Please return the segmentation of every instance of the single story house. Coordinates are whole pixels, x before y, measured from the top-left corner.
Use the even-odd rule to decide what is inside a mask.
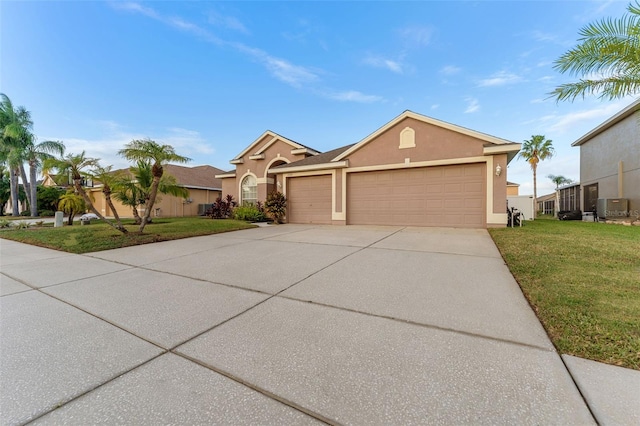
[[[555,214],[555,206],[557,195],[555,192],[547,195],[540,196],[536,199],[537,205],[537,212],[542,214],[553,215]]]
[[[360,141],[323,153],[269,131],[265,132],[229,162],[236,168],[216,176],[222,180],[222,193],[231,195],[241,203],[264,200],[270,191],[279,190],[288,198],[286,219],[290,223],[399,225],[481,228],[506,226],[507,166],[520,149],[520,144],[448,123],[409,111],[405,111]]]
[[[221,180],[215,177],[224,171],[208,165],[191,167],[169,164],[164,166],[164,174],[175,177],[178,185],[190,190],[187,198],[178,197],[159,193],[151,217],[179,217],[196,216],[202,213],[202,205],[214,203],[217,198],[222,196]],[[98,181],[90,190],[94,199],[94,205],[104,216],[111,217],[113,213],[107,204],[102,191],[102,185]],[[131,207],[123,205],[112,197],[113,203],[120,217],[134,217]],[[142,216],[144,208],[143,207],[138,211]]]
[[[598,199],[617,199],[615,211],[610,207],[598,208],[598,217],[627,216],[640,216],[640,98],[571,144],[580,148],[580,186],[582,195],[581,204],[581,210],[587,212],[595,210],[598,206]]]

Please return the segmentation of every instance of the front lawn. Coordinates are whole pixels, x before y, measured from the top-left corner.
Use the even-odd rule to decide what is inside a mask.
[[[79,254],[136,245],[218,233],[249,228],[256,226],[243,221],[229,220],[215,220],[208,218],[196,217],[194,218],[155,218],[152,223],[147,225],[143,234],[137,233],[138,227],[131,221],[123,221],[130,234],[125,235],[115,230],[106,224],[99,221],[93,221],[88,225],[83,226],[78,223],[71,226],[56,228],[50,226],[42,227],[31,227],[27,229],[0,229],[0,237],[25,243]]]
[[[607,224],[539,219],[535,221],[527,221],[522,228],[506,228],[489,230],[503,257],[544,326],[559,352],[630,368],[640,370],[640,227]]]

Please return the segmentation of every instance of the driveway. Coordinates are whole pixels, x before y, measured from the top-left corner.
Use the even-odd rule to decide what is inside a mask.
[[[522,294],[486,231],[430,228],[280,225],[75,256],[0,239],[1,293],[0,419],[3,424],[20,424],[35,420],[35,424],[170,424],[310,424],[322,422],[338,424],[589,424],[595,421],[566,368]]]

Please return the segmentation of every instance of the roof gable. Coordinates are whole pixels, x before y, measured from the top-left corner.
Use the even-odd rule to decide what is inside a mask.
[[[410,118],[459,133],[481,140],[491,145],[498,145],[513,144],[513,142],[469,129],[419,114],[407,110],[354,145],[349,149],[343,152],[332,160],[339,161],[344,159],[370,142],[405,119]]]
[[[309,153],[313,155],[317,154],[318,152],[304,145],[282,136],[274,132],[267,130],[231,161],[232,164],[234,161],[241,160],[246,154],[258,155],[265,151],[270,146],[279,141],[281,141],[291,146],[293,150],[308,150]]]

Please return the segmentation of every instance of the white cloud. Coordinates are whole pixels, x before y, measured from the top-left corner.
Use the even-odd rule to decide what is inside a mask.
[[[432,105],[431,105],[430,109],[432,110],[436,110],[441,106],[438,104],[434,104]]]
[[[461,68],[453,65],[448,65],[444,67],[443,67],[439,72],[444,75],[454,75],[459,73],[463,70]]]
[[[474,113],[478,111],[479,111],[480,107],[479,102],[476,98],[473,98],[469,97],[471,98],[466,98],[465,101],[467,102],[467,106],[464,112],[465,113]]]
[[[494,74],[489,78],[480,80],[478,87],[491,87],[502,86],[506,85],[513,84],[523,81],[523,78],[515,74],[504,71],[501,71]]]
[[[432,35],[434,31],[432,27],[407,27],[399,30],[400,35],[409,43],[415,45],[419,47],[429,45]]]
[[[151,135],[128,131],[121,125],[113,121],[97,121],[98,127],[102,128],[102,136],[90,139],[69,137],[58,135],[54,137],[43,137],[42,140],[62,140],[66,146],[65,154],[71,153],[78,154],[85,150],[87,157],[99,158],[102,165],[113,165],[115,169],[128,168],[131,164],[126,160],[118,155],[118,151],[131,141],[137,139],[150,138],[159,143],[173,146],[178,154],[189,157],[208,156],[215,154],[215,149],[196,131],[175,127],[168,128],[157,134]]]
[[[370,103],[382,101],[385,99],[381,97],[376,95],[370,95],[364,94],[358,91],[352,90],[347,91],[337,92],[324,92],[323,95],[327,98],[340,101],[352,102],[365,103]]]
[[[238,19],[232,16],[227,16],[213,11],[209,13],[208,22],[213,25],[236,31],[245,34],[250,34],[250,32],[242,22]]]
[[[364,63],[371,66],[378,68],[384,68],[396,73],[401,74],[403,73],[403,68],[400,62],[378,56],[369,56],[364,59]]]
[[[595,127],[609,118],[625,107],[629,102],[623,101],[597,107],[592,109],[573,112],[567,114],[556,116],[553,119],[554,123],[549,127],[549,131],[556,132],[562,134],[576,128],[584,127],[585,124],[588,124],[590,129]]]

